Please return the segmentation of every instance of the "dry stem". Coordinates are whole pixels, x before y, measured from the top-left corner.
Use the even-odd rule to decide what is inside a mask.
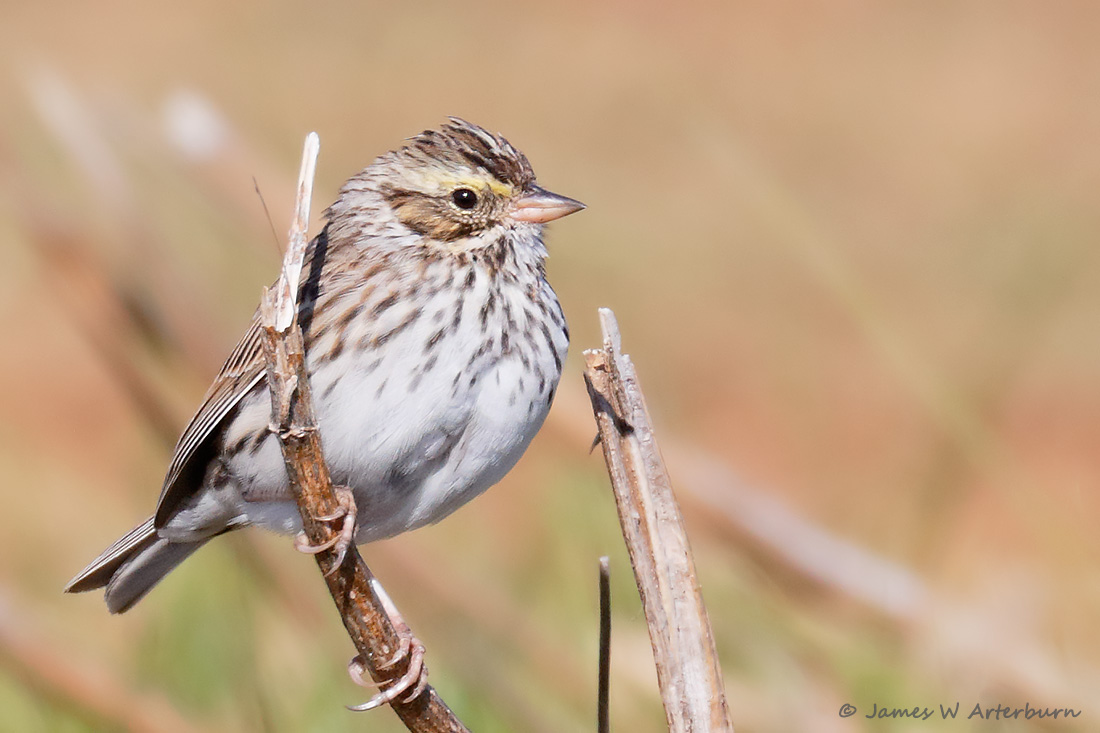
[[[600,620],[597,700],[597,733],[610,733],[609,708],[611,621],[610,574],[609,559],[606,555],[599,559],[599,598]]]
[[[733,731],[715,646],[681,515],[652,430],[644,399],[630,358],[622,354],[620,336],[614,314],[608,309],[599,310],[605,348],[586,351],[586,380],[621,521],[647,621],[670,732]]]
[[[272,397],[272,428],[279,437],[288,476],[310,545],[324,545],[337,531],[328,523],[314,518],[338,513],[338,506],[321,448],[321,443],[312,406],[302,336],[296,317],[299,278],[304,258],[313,178],[319,144],[316,134],[311,132],[306,142],[298,188],[297,208],[281,276],[273,288],[265,291],[262,303],[263,339],[269,389]],[[400,647],[400,638],[374,590],[372,574],[353,545],[339,569],[333,568],[337,560],[336,550],[323,550],[315,556],[350,637],[375,682],[390,680],[404,671],[402,665],[383,674],[377,667],[394,658]],[[468,730],[430,687],[413,702],[394,701],[390,704],[410,731],[429,733],[455,733]]]

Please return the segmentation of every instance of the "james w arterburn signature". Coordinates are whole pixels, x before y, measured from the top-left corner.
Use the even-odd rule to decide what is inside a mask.
[[[1080,710],[1068,708],[1033,707],[1026,701],[1024,707],[1012,707],[999,704],[994,707],[983,707],[981,703],[976,703],[968,714],[964,715],[964,719],[999,720],[1009,720],[1013,719],[1028,720],[1059,719],[1078,718],[1081,714]],[[938,714],[941,721],[959,718],[961,703],[956,701],[953,705],[938,704],[938,710],[924,706],[915,706],[904,708],[880,706],[876,703],[872,703],[872,711],[862,716],[869,719],[909,718],[919,720],[928,720]],[[856,706],[846,703],[839,710],[840,717],[845,718],[851,717],[858,712]]]

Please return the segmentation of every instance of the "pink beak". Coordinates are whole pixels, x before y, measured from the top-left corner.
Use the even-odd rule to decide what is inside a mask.
[[[516,201],[511,217],[514,221],[543,224],[558,219],[586,208],[583,203],[567,197],[552,193],[535,185],[530,191]]]

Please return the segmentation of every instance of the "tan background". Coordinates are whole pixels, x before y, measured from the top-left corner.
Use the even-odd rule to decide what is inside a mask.
[[[342,673],[350,649],[311,563],[278,537],[232,536],[199,553],[130,614],[112,619],[96,596],[62,597],[60,587],[96,553],[153,509],[169,447],[277,268],[278,251],[252,185],[254,176],[282,238],[303,135],[313,128],[323,141],[314,211],[329,203],[342,180],[403,139],[456,113],[502,133],[529,155],[543,185],[587,202],[590,210],[552,226],[550,273],[574,331],[559,403],[530,453],[500,486],[440,526],[367,548],[365,553],[428,648],[433,683],[476,730],[592,730],[594,719],[596,557],[612,555],[616,598],[612,715],[619,731],[662,729],[646,638],[599,456],[586,453],[593,430],[580,379],[580,349],[597,344],[596,306],[613,306],[639,369],[684,505],[740,731],[936,730],[943,722],[867,722],[871,708],[944,704],[1075,707],[1082,717],[1049,730],[1094,730],[1100,715],[1100,573],[1100,379],[1100,6],[1090,2],[589,4],[565,3],[391,3],[4,3],[0,10],[0,380],[0,729],[16,731],[153,730],[315,731],[399,729],[389,711],[354,716],[340,707],[366,698]],[[760,517],[729,506],[746,488],[775,501]],[[752,533],[794,517],[811,523],[764,540]],[[870,554],[815,543],[811,526]],[[825,575],[812,580],[796,552],[820,561]],[[976,719],[950,723],[951,730],[995,729]],[[996,730],[1044,730],[1043,724],[1014,722]],[[845,721],[836,713],[844,702],[861,710]],[[870,579],[861,596],[840,583]]]

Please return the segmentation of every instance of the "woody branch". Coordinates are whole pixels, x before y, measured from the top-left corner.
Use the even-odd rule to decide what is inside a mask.
[[[260,307],[268,385],[272,401],[272,427],[279,439],[290,485],[299,509],[306,538],[314,547],[332,544],[337,530],[321,518],[339,514],[341,506],[334,492],[322,448],[311,399],[302,332],[297,321],[299,282],[307,246],[306,236],[319,141],[315,132],[307,136],[298,185],[296,213],[290,229],[288,247],[279,279],[273,288],[265,290]],[[405,670],[385,670],[386,663],[399,656],[403,644],[375,589],[374,577],[353,544],[347,551],[341,563],[335,546],[314,555],[353,644],[371,677],[380,684],[388,681]],[[412,701],[396,699],[389,703],[408,729],[418,733],[457,733],[468,730],[430,686]]]

